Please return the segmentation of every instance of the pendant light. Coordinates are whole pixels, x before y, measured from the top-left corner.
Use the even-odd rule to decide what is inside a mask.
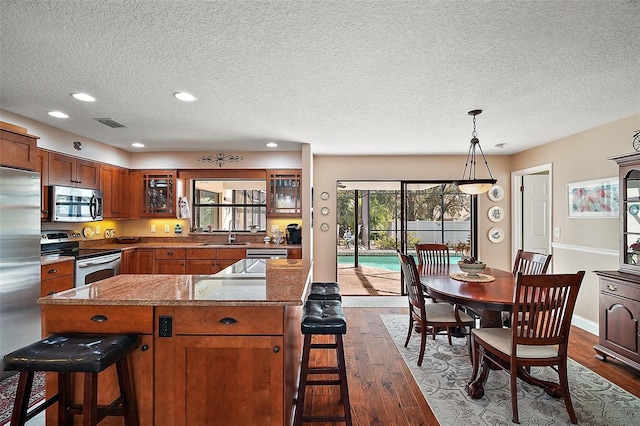
[[[476,195],[486,193],[497,181],[492,175],[477,136],[476,127],[476,116],[483,112],[481,110],[472,110],[467,113],[473,117],[473,128],[472,137],[463,173],[462,179],[454,182],[458,187],[461,192],[471,195]],[[489,178],[482,179],[476,177],[476,149],[478,149],[481,155],[488,172]]]

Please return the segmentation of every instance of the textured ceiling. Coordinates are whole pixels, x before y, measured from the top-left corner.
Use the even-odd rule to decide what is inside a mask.
[[[640,4],[638,0],[492,1],[445,0],[427,1],[107,1],[46,1],[0,0],[0,108],[132,152],[131,142],[142,141],[150,151],[264,150],[265,141],[277,141],[282,149],[299,149],[299,143],[309,143],[316,154],[370,155],[401,154],[466,154],[473,124],[466,112],[477,108],[485,110],[477,119],[478,136],[486,154],[510,154],[640,112]],[[180,103],[171,94],[185,90],[200,98],[196,103]],[[98,100],[89,104],[72,99],[70,92],[88,92]],[[112,118],[127,127],[113,130],[92,118]],[[62,110],[71,117],[63,121],[45,115],[48,110]],[[504,143],[506,148],[494,151],[493,145]]]

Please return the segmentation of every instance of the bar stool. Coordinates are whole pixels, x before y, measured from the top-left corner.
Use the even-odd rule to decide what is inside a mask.
[[[21,425],[58,401],[58,424],[73,425],[73,415],[83,415],[83,426],[94,426],[108,416],[124,416],[125,426],[138,426],[138,421],[136,401],[128,364],[128,356],[138,345],[138,335],[69,335],[55,334],[4,356],[5,369],[11,371],[21,371],[11,421],[11,426]],[[35,371],[52,372],[58,373],[58,393],[27,413],[33,379]],[[115,363],[121,395],[107,406],[97,406],[97,393],[98,373]],[[83,404],[74,404],[71,373],[84,373]]]
[[[336,282],[312,282],[310,292],[307,298],[309,300],[336,300],[341,301],[341,297],[339,284]]]
[[[301,329],[304,339],[302,361],[294,426],[299,426],[304,422],[345,422],[347,426],[352,424],[342,335],[346,334],[346,322],[340,301],[334,300],[307,300],[304,307],[301,325]],[[305,392],[308,385],[339,385],[341,398],[344,408],[344,415],[304,415]],[[319,366],[309,367],[311,349],[332,349],[336,351],[337,366]],[[312,343],[313,335],[334,335],[334,343]],[[331,375],[337,375],[338,379],[323,379],[311,380],[307,377],[314,374]]]

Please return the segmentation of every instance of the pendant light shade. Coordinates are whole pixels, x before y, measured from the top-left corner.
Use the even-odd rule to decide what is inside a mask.
[[[480,114],[483,110],[471,110],[468,114],[473,116],[473,128],[472,137],[463,173],[462,179],[454,182],[458,187],[461,192],[471,195],[476,195],[486,193],[497,181],[492,175],[478,139],[476,129],[476,116]],[[477,178],[476,173],[476,149],[480,152],[488,173],[489,178]]]

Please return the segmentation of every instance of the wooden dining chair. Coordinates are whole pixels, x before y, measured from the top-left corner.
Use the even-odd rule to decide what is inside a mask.
[[[515,275],[519,272],[530,275],[533,274],[544,274],[546,273],[552,257],[552,254],[545,254],[528,251],[525,251],[519,248],[514,262],[513,273]]]
[[[567,353],[572,315],[577,297],[585,272],[581,271],[575,274],[526,275],[518,271],[511,318],[512,323],[510,328],[481,328],[472,330],[473,371],[471,381],[475,380],[481,361],[487,361],[510,372],[510,384],[513,422],[518,423],[517,391],[516,387],[518,375],[528,382],[535,384],[535,380],[528,373],[528,369],[533,366],[551,366],[559,375],[559,393],[564,400],[571,422],[577,424],[577,419],[572,403],[568,384],[567,369]],[[519,312],[527,319],[526,327],[513,318],[518,318]]]
[[[449,248],[446,244],[428,243],[423,244],[417,244],[415,247],[419,265],[433,264],[450,265],[449,252]]]
[[[420,350],[417,365],[421,366],[423,359],[426,345],[427,335],[432,335],[435,340],[435,334],[441,334],[441,331],[447,330],[448,341],[451,346],[451,334],[449,330],[455,328],[463,329],[467,327],[472,328],[475,320],[456,306],[446,302],[432,303],[425,303],[425,297],[417,268],[413,256],[405,255],[398,251],[403,275],[407,290],[409,305],[409,327],[404,347],[408,346],[414,327],[414,322],[418,326],[421,336]]]

